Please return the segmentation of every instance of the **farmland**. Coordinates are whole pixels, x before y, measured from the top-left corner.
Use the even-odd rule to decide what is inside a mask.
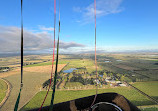
[[[147,82],[138,82],[133,84],[135,87],[139,89],[145,93],[158,100],[158,81],[151,81]]]
[[[51,66],[51,65],[47,64],[49,65],[39,66],[41,65],[37,66],[29,67],[24,67],[24,78],[23,80],[24,84],[22,92],[22,97],[20,101],[19,107],[22,107],[28,101],[38,92],[41,90],[42,84],[44,81],[50,78]],[[4,111],[9,111],[13,110],[16,99],[18,95],[18,93],[20,86],[20,68],[18,67],[14,67],[13,69],[7,72],[0,73],[0,77],[3,78],[4,78],[10,82],[12,86],[12,89],[9,97],[5,104],[3,106],[1,110]],[[59,64],[58,71],[59,71],[67,64]],[[41,57],[42,59],[46,57]],[[6,107],[9,105],[11,107]],[[46,58],[48,59],[47,56]],[[54,68],[55,70],[55,65]]]
[[[143,111],[157,111],[158,109],[158,108],[154,107],[153,108],[149,108],[141,109]]]
[[[129,53],[121,54],[112,54],[101,54],[97,55],[98,83],[99,93],[112,92],[116,92],[123,95],[128,99],[134,104],[139,106],[144,105],[151,105],[156,104],[149,100],[144,96],[140,94],[135,90],[127,86],[123,87],[115,82],[119,82],[123,85],[123,81],[131,82],[130,83],[153,98],[158,99],[158,95],[157,94],[158,90],[156,86],[157,86],[158,82],[157,83],[158,77],[157,73],[158,69],[157,65],[158,59],[158,53],[128,54]],[[81,54],[77,55],[60,55],[59,58],[58,74],[57,79],[57,87],[55,103],[57,103],[70,100],[87,96],[95,94],[95,87],[96,81],[95,83],[96,76],[94,60],[94,55],[90,54]],[[19,106],[25,109],[35,108],[39,107],[46,93],[47,88],[49,84],[52,60],[52,55],[28,55],[24,57],[24,85]],[[4,68],[5,67],[9,67],[9,70],[6,72],[1,72],[0,75],[1,78],[5,78],[7,80],[11,83],[12,87],[11,93],[7,101],[2,108],[2,111],[9,111],[14,108],[14,104],[16,100],[20,86],[20,59],[19,55],[14,57],[0,58],[0,67]],[[45,106],[50,104],[51,92],[50,92],[46,101]],[[70,68],[74,70],[69,72]],[[55,61],[54,63],[54,69],[55,71]],[[114,84],[110,83],[114,81]],[[68,72],[63,72],[67,70]],[[10,107],[6,106],[10,105]]]
[[[125,88],[121,87],[122,88],[113,88],[103,89],[99,89],[99,93],[111,92],[115,92],[123,95],[133,103],[133,104],[141,106],[139,105],[148,105],[155,104],[153,103],[133,89],[129,88]],[[63,102],[65,101],[72,100],[74,99],[83,97],[93,95],[95,94],[95,90],[94,89],[92,90],[72,90],[60,91],[56,91],[55,99],[55,103]],[[44,91],[40,92],[25,106],[22,110],[30,109],[39,107],[40,106],[42,101],[46,93],[47,92]],[[50,92],[46,101],[44,105],[45,106],[46,106],[50,105],[51,95],[52,92]],[[41,102],[39,102],[40,100]]]
[[[98,63],[101,67],[103,69],[111,71],[117,73],[123,74],[127,74],[129,78],[133,80],[133,82],[138,81],[147,81],[158,80],[158,74],[157,76],[158,71],[157,62],[158,59],[157,58],[158,55],[154,54],[153,55],[151,54],[110,54],[108,55],[104,55],[100,56],[99,54],[98,59],[99,63]],[[107,60],[112,61],[107,63],[106,63],[103,61]]]

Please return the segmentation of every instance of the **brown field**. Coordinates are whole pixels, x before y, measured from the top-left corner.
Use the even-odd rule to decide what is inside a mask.
[[[24,76],[23,80],[24,84],[20,101],[19,105],[19,109],[20,108],[25,104],[38,92],[39,92],[41,88],[42,90],[42,86],[43,82],[44,82],[50,78],[51,65],[46,65],[48,66],[40,66],[28,67],[24,67]],[[9,72],[4,73],[0,73],[0,78],[2,78],[2,77],[6,79],[10,82],[13,87],[12,88],[11,93],[8,99],[4,105],[1,110],[4,111],[13,111],[14,107],[14,105],[16,101],[18,95],[20,83],[20,67]],[[63,68],[66,64],[59,64],[58,67],[58,72]],[[54,69],[55,71],[55,67],[54,65]]]
[[[52,68],[52,65],[45,65],[47,66],[42,66],[28,67],[24,68],[24,71],[31,72],[43,72],[48,73],[46,72],[50,73]],[[58,64],[58,71],[59,71],[67,64]],[[53,65],[53,71],[55,71],[55,65]]]
[[[20,67],[22,65],[18,64],[16,65],[9,65],[7,66],[12,68],[15,67]]]
[[[27,72],[34,72],[38,74],[39,73],[50,73],[51,71],[51,67],[53,66],[49,65],[46,65],[48,66],[40,66],[28,67],[24,67],[24,75],[26,71]],[[2,73],[0,73],[0,78],[8,77],[9,76],[13,75],[20,74],[20,70],[22,69],[18,68],[11,71]],[[63,67],[67,64],[58,64],[58,73]],[[54,64],[53,69],[55,72],[55,66]]]

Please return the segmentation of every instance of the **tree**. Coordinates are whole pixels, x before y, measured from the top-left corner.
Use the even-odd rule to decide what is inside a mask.
[[[104,78],[107,78],[107,73],[105,71],[103,74]]]

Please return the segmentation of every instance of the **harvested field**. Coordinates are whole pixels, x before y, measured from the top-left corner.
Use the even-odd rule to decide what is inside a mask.
[[[31,72],[43,72],[48,73],[46,72],[50,73],[51,71],[52,65],[48,65],[46,66],[42,66],[30,67],[26,67],[25,66],[24,71]],[[59,71],[67,64],[58,64],[58,71]],[[53,65],[53,69],[55,72],[55,65]]]
[[[24,78],[23,83],[24,81],[24,86],[23,88],[21,97],[19,107],[20,108],[25,104],[38,92],[39,92],[44,81],[48,80],[50,77],[51,65],[49,66],[43,66],[29,67],[24,68]],[[7,73],[3,73],[3,75],[2,76],[2,72],[0,77],[4,77],[11,83],[13,87],[11,91],[10,95],[8,99],[4,105],[1,110],[4,111],[13,111],[14,105],[16,101],[18,94],[20,86],[20,69],[16,69],[13,71],[11,71]],[[58,73],[65,65],[63,64],[59,64],[59,66]],[[8,107],[9,106],[11,107]]]
[[[38,72],[45,73],[50,73],[51,71],[51,67],[53,66],[50,65],[46,65],[48,66],[42,66],[28,67],[24,67],[24,75],[26,71],[27,72],[33,72],[40,73]],[[20,68],[16,68],[18,69],[15,69],[11,71],[3,73],[0,73],[0,78],[8,77],[9,76],[13,75],[20,74]],[[58,64],[58,73],[63,67],[67,64]],[[55,66],[54,64],[53,70],[55,70]]]

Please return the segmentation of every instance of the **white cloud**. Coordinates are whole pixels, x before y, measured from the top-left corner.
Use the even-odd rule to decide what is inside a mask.
[[[97,17],[105,16],[107,15],[121,12],[121,11],[124,9],[120,6],[123,0],[97,0],[96,3],[96,11]],[[74,6],[73,11],[78,12],[80,12],[82,14],[83,18],[83,22],[90,22],[94,20],[94,3],[93,3],[88,6],[83,8],[77,7],[75,8]]]
[[[73,11],[78,12],[82,12],[82,9],[79,7],[73,7]]]
[[[33,51],[48,50],[52,48],[53,46],[53,42],[52,37],[53,39],[52,35],[47,32],[42,32],[34,33],[27,30],[24,30],[24,51]],[[0,53],[7,52],[19,52],[20,50],[20,28],[16,27],[10,27],[0,26]],[[74,42],[68,42],[60,41],[60,48],[66,50],[69,48],[76,47],[86,47],[82,44],[81,44]]]
[[[103,46],[101,47],[97,47],[97,54],[101,53],[114,52],[149,52],[151,51],[158,52],[158,46]],[[84,47],[80,47],[70,48],[69,53],[70,54],[76,54],[85,53],[89,53],[94,54],[95,52],[95,47],[93,46],[90,47],[88,46]],[[63,53],[67,53],[67,51],[65,50],[59,50]]]
[[[40,25],[39,24],[39,29],[43,31],[54,31],[54,28],[52,27],[47,27]]]

